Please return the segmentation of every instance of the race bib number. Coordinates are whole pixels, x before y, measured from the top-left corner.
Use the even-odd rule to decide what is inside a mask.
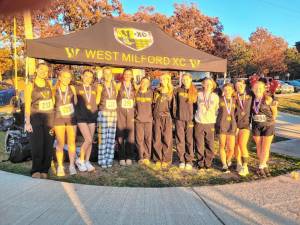
[[[53,103],[52,99],[48,99],[50,100],[40,100],[39,103],[39,110],[42,111],[48,111],[53,109]]]
[[[254,121],[257,122],[266,122],[267,120],[266,115],[254,115],[253,118]]]
[[[73,114],[74,112],[74,108],[73,104],[65,104],[67,105],[63,105],[59,107],[59,110],[62,116],[69,116]]]
[[[112,99],[114,100],[106,100],[106,108],[110,110],[114,110],[118,107],[117,106],[116,100]]]
[[[127,109],[129,109],[133,108],[133,99],[127,99],[123,98],[121,104],[122,108]]]

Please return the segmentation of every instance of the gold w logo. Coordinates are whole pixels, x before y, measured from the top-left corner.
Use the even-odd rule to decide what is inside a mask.
[[[73,48],[65,47],[65,50],[67,54],[68,59],[69,58],[73,58],[77,56],[80,50],[79,48]]]

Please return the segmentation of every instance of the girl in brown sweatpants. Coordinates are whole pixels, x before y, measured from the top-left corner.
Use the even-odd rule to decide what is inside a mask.
[[[117,111],[117,132],[116,134],[119,147],[119,162],[121,166],[128,166],[132,165],[132,160],[134,156],[135,145],[134,126],[134,105],[135,91],[134,86],[132,83],[133,73],[131,69],[125,69],[123,73],[123,81],[120,86],[120,88],[118,92],[117,101],[118,106]]]
[[[153,143],[154,151],[154,159],[156,162],[155,169],[166,168],[171,164],[172,160],[172,118],[171,116],[173,100],[173,87],[171,81],[171,75],[168,73],[164,73],[160,78],[160,87],[156,91],[154,95],[154,108],[153,112],[154,122],[154,131],[153,129],[154,135]]]
[[[152,113],[153,91],[149,88],[150,84],[150,80],[146,77],[141,80],[140,88],[136,94],[135,103],[136,101],[135,112],[135,127],[136,143],[139,156],[139,163],[146,165],[150,164],[151,151],[152,145],[152,135],[153,117]]]
[[[191,170],[194,157],[193,146],[193,129],[194,125],[193,122],[194,108],[194,104],[197,100],[197,91],[196,87],[192,83],[192,76],[187,73],[182,76],[182,81],[183,85],[175,90],[174,99],[174,105],[173,109],[174,113],[176,129],[176,145],[179,158],[180,162],[179,167],[181,169]]]

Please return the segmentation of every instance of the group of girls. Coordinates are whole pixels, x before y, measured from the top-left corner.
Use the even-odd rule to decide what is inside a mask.
[[[175,129],[176,147],[180,161],[179,165],[180,169],[192,170],[195,159],[199,168],[210,168],[215,154],[214,147],[215,133],[219,134],[220,140],[220,157],[223,165],[222,170],[227,173],[234,155],[236,159],[238,172],[241,176],[245,176],[249,173],[247,165],[248,153],[247,147],[250,131],[250,123],[252,122],[253,137],[257,147],[257,153],[259,160],[259,176],[269,176],[267,164],[271,144],[274,133],[274,123],[276,115],[276,103],[266,93],[265,84],[259,81],[252,87],[253,95],[246,88],[246,84],[242,80],[232,84],[225,84],[220,98],[214,91],[217,86],[212,79],[206,78],[203,82],[203,90],[198,92],[192,82],[192,77],[189,73],[182,75],[182,86],[177,88],[173,87],[170,73],[163,73],[160,77],[160,86],[152,92],[150,79],[145,76],[137,86],[133,81],[133,73],[131,69],[124,69],[122,82],[116,83],[113,78],[112,69],[108,67],[103,67],[103,80],[101,84],[94,83],[94,73],[90,70],[85,70],[82,74],[80,83],[76,85],[71,85],[72,75],[68,69],[60,71],[56,85],[52,87],[51,83],[47,81],[49,71],[47,64],[38,64],[35,80],[28,83],[25,92],[25,128],[30,134],[30,139],[32,146],[32,168],[31,173],[33,178],[47,178],[52,159],[54,134],[56,141],[57,176],[64,176],[64,146],[68,147],[69,167],[69,175],[77,174],[76,166],[80,172],[96,170],[89,160],[94,139],[95,130],[98,129],[98,163],[103,169],[112,167],[115,154],[115,145],[118,149],[119,165],[124,166],[131,166],[135,157],[136,148],[140,164],[149,165],[151,160],[155,161],[155,169],[165,169],[171,165],[173,157],[173,118],[175,122]],[[76,140],[77,126],[85,140],[80,148],[80,155],[76,160]]]

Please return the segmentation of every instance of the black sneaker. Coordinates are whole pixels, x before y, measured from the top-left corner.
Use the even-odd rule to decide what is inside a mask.
[[[271,174],[268,167],[266,167],[263,169],[265,174],[266,174],[267,177],[271,177]]]
[[[265,173],[264,169],[258,169],[257,171],[257,175],[260,177],[265,178],[267,177]]]
[[[223,173],[230,173],[230,169],[229,171],[228,167],[223,167],[222,170]]]

